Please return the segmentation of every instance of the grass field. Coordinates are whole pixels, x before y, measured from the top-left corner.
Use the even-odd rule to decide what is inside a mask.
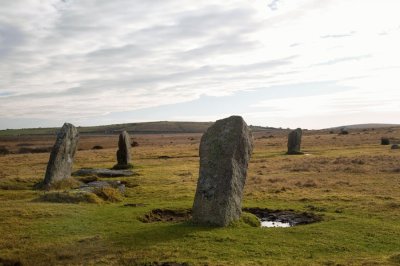
[[[0,157],[0,265],[20,262],[24,265],[160,265],[167,262],[186,263],[190,265],[400,265],[400,150],[391,150],[389,146],[380,146],[380,138],[384,136],[400,138],[400,128],[372,130],[355,130],[346,135],[331,134],[325,131],[307,131],[303,139],[303,151],[307,154],[300,156],[288,156],[284,154],[286,150],[286,132],[272,134],[259,132],[255,134],[255,148],[249,169],[243,200],[243,206],[308,211],[323,215],[323,222],[287,228],[257,228],[241,223],[225,228],[200,227],[192,225],[189,221],[176,223],[168,222],[142,223],[139,219],[155,208],[188,209],[192,206],[198,175],[198,147],[201,134],[148,135],[136,135],[132,138],[140,144],[132,150],[136,175],[128,178],[113,178],[130,182],[123,202],[94,204],[86,203],[73,204],[37,202],[38,197],[47,192],[33,190],[33,185],[43,179],[49,153],[27,154],[8,154]],[[85,167],[112,167],[115,163],[115,155],[118,136],[82,136],[75,162],[74,169]],[[0,144],[12,150],[27,142],[36,145],[52,145],[55,136],[24,137],[0,139]],[[104,149],[90,150],[94,145],[102,145]],[[128,203],[145,204],[136,207],[123,205]]]

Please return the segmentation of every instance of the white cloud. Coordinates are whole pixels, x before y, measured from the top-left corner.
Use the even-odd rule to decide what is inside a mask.
[[[274,115],[291,116],[308,115],[316,110],[324,109],[326,115],[343,111],[363,112],[367,109],[381,110],[376,100],[384,102],[385,112],[398,112],[399,95],[395,89],[399,82],[396,73],[400,60],[400,20],[397,13],[400,8],[400,2],[396,0],[375,1],[369,0],[286,0],[274,1],[252,0],[217,1],[205,0],[201,1],[155,0],[148,1],[130,0],[100,1],[90,0],[15,0],[3,2],[0,11],[0,117],[12,118],[17,117],[45,119],[74,119],[99,116],[112,112],[132,110],[193,100],[203,95],[222,96],[245,90],[277,85],[324,81],[328,80],[340,82],[353,90],[323,96],[307,97],[301,100],[311,103],[295,114],[284,106],[289,102],[295,105],[299,99],[261,101],[258,106],[266,105],[281,110]],[[321,101],[320,105],[312,104]]]

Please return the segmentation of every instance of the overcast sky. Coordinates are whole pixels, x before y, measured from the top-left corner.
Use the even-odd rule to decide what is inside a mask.
[[[199,0],[2,0],[0,10],[0,129],[45,126],[61,126],[64,120],[81,126],[116,123],[165,120],[184,121],[211,121],[235,114],[242,115],[249,124],[280,127],[320,128],[361,123],[400,123],[400,0],[231,0],[227,1]]]

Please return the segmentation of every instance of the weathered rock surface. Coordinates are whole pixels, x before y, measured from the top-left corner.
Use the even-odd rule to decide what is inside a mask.
[[[129,134],[125,131],[123,131],[119,136],[118,148],[117,155],[117,165],[114,166],[115,169],[127,169],[132,167],[131,162],[131,158],[130,149],[131,147],[130,138]]]
[[[131,176],[135,174],[132,171],[128,170],[114,170],[98,168],[98,169],[87,168],[83,168],[83,169],[78,170],[71,174],[74,176],[87,176],[94,175],[100,177],[118,177]]]
[[[248,165],[253,148],[253,137],[247,125],[241,116],[232,116],[228,118],[216,121],[207,131],[202,137],[200,147],[200,167],[199,176],[196,193],[193,206],[193,222],[200,224],[210,224],[220,226],[226,226],[240,218],[243,189],[246,178]]]
[[[297,129],[290,132],[288,136],[288,143],[287,145],[288,149],[287,154],[290,155],[303,154],[300,149],[301,143],[302,134],[302,130],[299,128],[297,128]]]
[[[71,124],[65,123],[58,134],[57,133],[57,138],[51,152],[44,180],[44,185],[49,185],[54,182],[70,177],[72,169],[74,157],[76,152],[77,147],[79,138],[79,134],[76,128]]]
[[[119,181],[95,181],[82,185],[79,189],[79,190],[87,192],[93,192],[97,189],[99,189],[107,187],[111,187],[117,189],[118,189],[121,194],[125,194],[125,185],[123,184]]]

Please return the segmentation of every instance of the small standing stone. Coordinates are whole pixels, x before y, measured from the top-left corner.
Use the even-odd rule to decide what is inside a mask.
[[[117,165],[114,166],[114,169],[125,169],[132,168],[130,150],[131,147],[130,138],[129,134],[125,131],[123,131],[119,136],[118,149],[116,156],[117,154]]]
[[[288,143],[287,145],[288,149],[287,154],[290,155],[303,154],[300,150],[302,134],[302,130],[299,128],[297,128],[297,129],[290,132],[288,136]]]
[[[57,133],[57,138],[51,152],[44,180],[44,185],[51,185],[51,183],[65,179],[71,177],[71,173],[73,164],[74,157],[76,152],[79,138],[79,134],[76,128],[71,124],[65,123],[58,134]]]
[[[386,137],[382,137],[381,140],[381,145],[390,145],[390,139]]]
[[[253,148],[253,138],[250,130],[241,116],[232,116],[228,118],[216,121],[201,138],[200,151],[200,167],[198,183],[192,211],[193,215],[193,222],[200,224],[210,224],[220,226],[226,226],[240,218],[243,189],[246,178],[248,165]]]

